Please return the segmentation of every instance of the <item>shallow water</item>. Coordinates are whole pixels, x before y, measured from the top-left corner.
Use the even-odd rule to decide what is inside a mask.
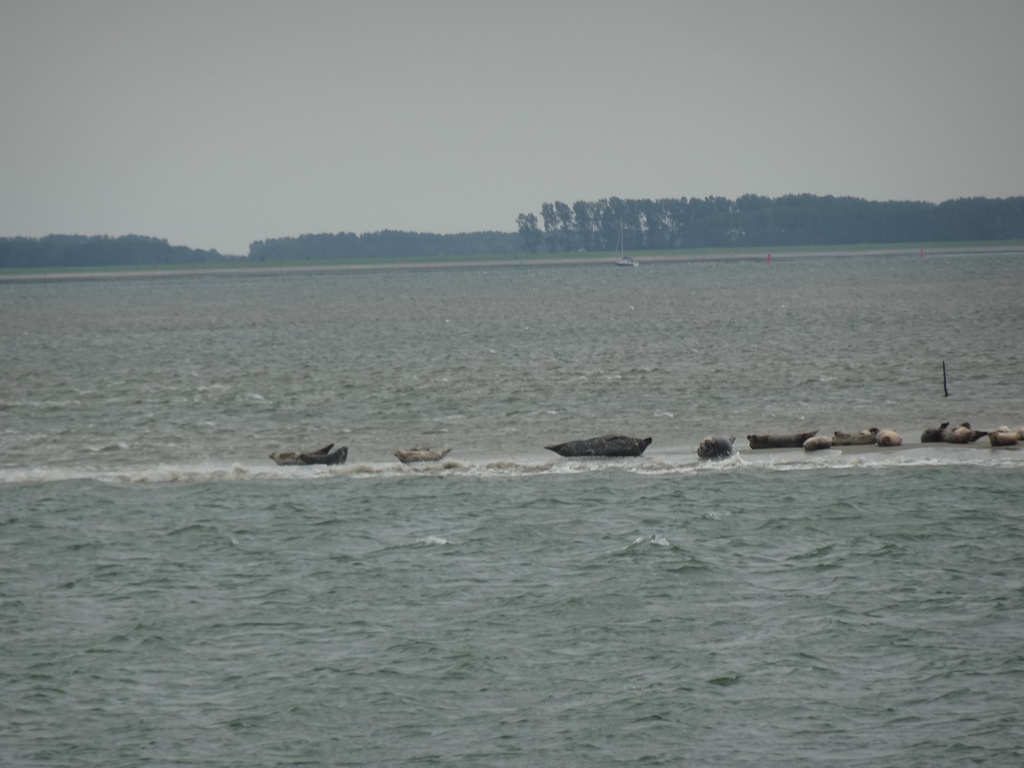
[[[646,265],[633,271],[592,266],[0,284],[5,366],[0,385],[0,718],[0,763],[20,766],[237,765],[1018,765],[1022,757],[1024,574],[1020,449],[914,444],[925,426],[969,420],[980,428],[1024,424],[1022,260],[1008,256],[944,256]],[[786,431],[854,429],[893,426],[905,436],[902,450],[748,451],[720,463],[698,463],[694,451],[704,434]],[[641,459],[567,460],[542,446],[607,432],[653,436]],[[342,467],[277,467],[268,453],[348,444],[350,461]],[[437,464],[400,465],[392,451],[426,445],[453,451]],[[941,361],[949,370],[950,397],[942,396]]]

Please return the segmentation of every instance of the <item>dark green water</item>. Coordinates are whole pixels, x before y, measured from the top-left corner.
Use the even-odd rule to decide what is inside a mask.
[[[644,266],[636,271],[592,267],[0,285],[5,361],[0,398],[0,764],[21,766],[540,765],[1019,765],[1024,741],[1024,534],[1021,450],[915,445],[922,428],[948,420],[988,427],[1024,424],[1022,264],[1009,256]],[[720,464],[698,464],[693,450],[703,434],[809,430],[852,430],[891,425],[905,436],[906,450],[750,452]],[[571,461],[543,451],[546,444],[610,431],[655,437],[641,460]],[[332,442],[350,446],[350,462],[339,468],[276,467],[266,454]],[[390,453],[418,445],[453,448],[440,465],[401,466]],[[951,370],[951,397],[941,396],[942,359]]]

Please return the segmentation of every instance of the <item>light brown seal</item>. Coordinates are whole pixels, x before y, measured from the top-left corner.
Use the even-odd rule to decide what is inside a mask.
[[[828,449],[832,448],[832,439],[825,436],[813,436],[808,438],[804,441],[802,446],[805,451],[814,451]]]
[[[878,432],[876,436],[876,442],[878,446],[887,447],[898,446],[902,444],[902,438],[897,432],[891,429],[883,429]]]
[[[435,461],[442,459],[449,453],[451,449],[446,449],[442,451],[416,448],[404,451],[402,450],[396,451],[394,455],[403,463],[409,463]]]
[[[1023,430],[1012,430],[1008,427],[1002,426],[989,432],[988,435],[990,443],[993,447],[1004,447],[1017,445],[1022,437]]]
[[[877,427],[863,430],[854,434],[849,434],[837,431],[834,434],[831,440],[832,446],[859,445],[868,445],[875,444],[878,431]]]
[[[987,432],[972,429],[970,424],[966,422],[955,428],[945,430],[944,442],[962,444],[973,442],[988,434]]]

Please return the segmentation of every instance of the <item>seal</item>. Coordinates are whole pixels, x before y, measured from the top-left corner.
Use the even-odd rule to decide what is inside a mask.
[[[949,421],[941,424],[938,428],[929,428],[925,429],[921,436],[921,443],[932,442],[945,442],[946,431],[949,425]]]
[[[707,436],[702,440],[697,449],[697,454],[700,459],[705,460],[717,460],[726,458],[732,455],[735,437],[713,436]]]
[[[876,445],[884,447],[890,447],[902,445],[902,438],[898,433],[891,429],[883,429],[876,434]]]
[[[946,429],[944,435],[944,442],[951,443],[964,444],[973,442],[989,434],[985,431],[981,431],[972,429],[969,423],[966,422],[953,429]]]
[[[332,453],[333,443],[315,451],[305,452],[272,452],[269,457],[279,465],[310,465],[314,464],[333,465],[344,464],[347,458],[348,446],[341,447]]]
[[[564,457],[639,457],[652,442],[652,437],[640,438],[609,434],[604,436],[587,439],[571,441],[555,445],[545,446],[545,449],[550,450]]]
[[[1024,436],[1024,429],[1016,430],[1012,430],[1008,427],[1002,426],[989,432],[988,435],[990,443],[993,447],[1005,447],[1017,445]]]
[[[446,449],[442,451],[428,449],[416,448],[409,450],[402,450],[396,451],[394,455],[403,463],[409,463],[435,461],[442,459],[449,453],[451,449]]]
[[[784,435],[763,434],[761,435],[748,435],[747,439],[751,449],[766,449],[775,448],[802,447],[806,440],[816,435],[818,430],[809,432]]]
[[[811,436],[804,441],[802,446],[805,451],[814,451],[832,448],[832,439],[824,436]]]
[[[878,431],[877,428],[866,429],[854,434],[849,434],[838,431],[835,431],[830,443],[834,446],[865,445],[875,444]]]

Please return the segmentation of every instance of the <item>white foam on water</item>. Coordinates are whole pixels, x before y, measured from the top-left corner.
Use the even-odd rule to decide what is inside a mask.
[[[439,536],[429,535],[421,539],[417,540],[417,543],[434,546],[437,545],[447,545],[451,542],[447,539]]]
[[[921,444],[891,448],[833,449],[809,453],[799,449],[740,451],[723,460],[703,461],[685,454],[667,454],[625,459],[549,459],[522,455],[496,461],[490,456],[477,461],[465,459],[405,464],[395,461],[355,462],[339,466],[314,465],[294,466],[240,462],[166,462],[119,467],[88,465],[0,469],[0,483],[41,483],[86,480],[117,484],[277,481],[321,481],[343,478],[359,479],[376,478],[445,477],[498,478],[549,474],[554,476],[607,472],[623,472],[643,476],[686,475],[697,473],[735,473],[756,469],[774,471],[869,470],[881,468],[961,466],[1024,469],[1024,451],[1018,447],[998,448],[936,444]],[[125,449],[121,444],[94,447],[97,456],[114,455]]]

